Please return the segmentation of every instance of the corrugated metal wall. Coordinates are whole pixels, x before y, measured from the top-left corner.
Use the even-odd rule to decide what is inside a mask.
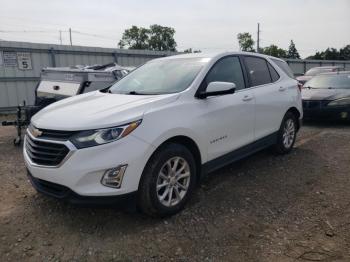
[[[142,64],[149,60],[160,57],[177,54],[174,52],[162,52],[143,50],[127,50],[107,48],[88,47],[76,46],[68,46],[58,45],[0,41],[0,110],[8,110],[25,100],[28,105],[33,104],[34,100],[34,91],[39,78],[42,67],[57,67],[79,65],[105,64],[115,62],[124,66],[137,66]],[[22,52],[30,54],[32,69],[21,69],[18,64],[20,60],[16,60],[16,64],[11,64],[5,61],[4,55],[11,53],[15,55]]]
[[[286,61],[289,65],[295,75],[299,75],[303,74],[310,69],[314,67],[323,66],[341,66],[345,68],[346,70],[350,70],[350,61],[343,61],[323,60],[309,60],[289,59],[285,59]]]
[[[154,58],[177,54],[176,52],[162,52],[143,50],[129,50],[106,48],[41,44],[17,42],[0,41],[0,110],[7,110],[16,106],[24,100],[30,105],[34,103],[34,93],[35,87],[39,79],[41,69],[44,67],[57,67],[79,65],[83,65],[104,64],[114,62],[124,66],[137,66],[142,64],[149,60]],[[316,66],[337,65],[341,65],[350,71],[350,61],[304,60],[288,59],[286,60],[295,74],[302,74],[309,69]],[[29,54],[32,65],[32,69],[20,69],[19,64],[20,60],[16,58],[18,53],[24,53]],[[11,53],[16,57],[15,63],[6,62],[4,55]]]

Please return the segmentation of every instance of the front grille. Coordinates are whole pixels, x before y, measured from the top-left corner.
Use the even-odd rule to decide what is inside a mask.
[[[67,140],[73,135],[78,132],[72,131],[61,131],[55,130],[39,129],[42,133],[40,136],[40,138],[45,139],[54,140],[65,141]]]
[[[35,140],[30,137],[30,135],[27,135],[26,138],[25,148],[28,155],[32,162],[39,165],[50,166],[56,166],[60,164],[67,155],[69,153],[69,149],[63,144],[54,143]]]

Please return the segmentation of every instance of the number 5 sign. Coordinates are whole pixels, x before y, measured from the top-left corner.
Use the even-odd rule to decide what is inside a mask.
[[[27,52],[17,52],[18,69],[19,68],[21,70],[32,70],[32,67],[31,54]]]

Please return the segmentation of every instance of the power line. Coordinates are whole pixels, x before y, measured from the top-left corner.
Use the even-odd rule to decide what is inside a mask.
[[[53,34],[51,33],[59,34],[59,42],[61,45],[63,44],[62,35],[63,32],[68,32],[69,34],[69,42],[71,46],[73,43],[72,39],[72,35],[73,33],[78,34],[83,36],[96,37],[94,38],[106,39],[110,40],[117,41],[117,38],[107,37],[109,36],[96,34],[81,31],[73,30],[70,28],[67,30],[0,30],[0,33],[7,34],[20,34],[24,33],[29,34],[27,33],[37,34],[35,33],[44,34]]]
[[[63,32],[76,33],[82,35],[84,35],[98,38],[102,38],[112,40],[116,40],[115,38],[109,37],[105,35],[94,34],[80,31],[75,30],[71,30],[71,28],[68,30],[0,30],[0,33],[52,33]]]
[[[101,35],[88,33],[74,30],[72,30],[72,32],[77,33],[83,35],[90,36],[94,37],[107,39],[112,40],[117,40],[115,39],[107,36]]]
[[[57,30],[0,30],[0,33],[44,33],[57,32]]]

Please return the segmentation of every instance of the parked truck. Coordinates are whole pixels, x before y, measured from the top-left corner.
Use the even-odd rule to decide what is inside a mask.
[[[20,104],[17,108],[16,120],[12,121],[3,121],[1,126],[15,126],[17,130],[17,136],[14,140],[14,145],[20,145],[22,138],[22,128],[28,125],[32,116],[45,107],[50,104],[63,99],[69,97],[93,91],[106,88],[126,75],[135,68],[121,66],[115,63],[111,63],[104,65],[83,66],[79,65],[70,67],[57,67],[55,68],[49,67],[42,69],[39,81],[35,90],[35,100],[34,105],[26,105],[25,100],[21,106]]]

